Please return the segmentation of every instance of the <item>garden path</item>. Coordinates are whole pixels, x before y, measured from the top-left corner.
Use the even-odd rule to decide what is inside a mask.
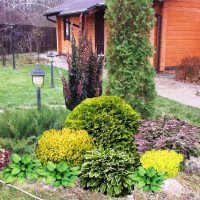
[[[185,83],[176,81],[174,75],[175,74],[162,73],[160,74],[158,74],[155,79],[156,83],[156,88],[158,95],[175,101],[186,105],[195,107],[200,108],[200,86],[193,84]]]
[[[175,101],[186,105],[195,107],[200,108],[200,86],[199,86],[192,84],[179,82],[175,80],[174,73],[162,73],[157,75],[155,79],[156,83],[156,88],[158,95]],[[66,56],[59,56],[54,59],[54,66],[59,67],[57,68],[62,68],[66,69],[67,64],[66,60]],[[43,58],[47,58],[45,54],[41,54],[42,59]],[[104,78],[106,77],[106,73],[104,70]]]

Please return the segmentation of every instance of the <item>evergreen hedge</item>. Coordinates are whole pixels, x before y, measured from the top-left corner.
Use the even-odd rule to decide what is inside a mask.
[[[153,27],[154,17],[154,11],[152,7],[152,0],[107,0],[107,8],[106,17],[109,29],[107,57],[107,66],[109,77],[109,86],[108,90],[111,95],[115,95],[121,97],[131,104],[134,109],[142,114],[143,117],[148,117],[153,114],[155,95],[156,97],[154,78],[155,73],[153,68],[150,63],[150,59],[153,55],[153,49],[150,42],[150,33]]]

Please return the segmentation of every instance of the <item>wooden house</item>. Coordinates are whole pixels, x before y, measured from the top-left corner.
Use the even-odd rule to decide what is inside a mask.
[[[184,57],[191,56],[200,56],[200,0],[154,0],[153,8],[155,9],[155,16],[157,19],[151,34],[151,38],[150,38],[155,50],[154,58],[152,58],[152,63],[155,67],[157,71],[163,71],[168,68],[176,67]],[[82,12],[86,17],[86,25],[89,37],[91,37],[95,48],[99,54],[106,52],[108,28],[104,18],[106,5],[104,0],[66,0],[63,4],[47,10],[45,14],[50,21],[52,16],[56,16],[57,34],[57,50],[59,54],[65,54],[71,51],[70,38],[70,26],[74,26],[73,30],[76,38],[78,35],[79,17]]]

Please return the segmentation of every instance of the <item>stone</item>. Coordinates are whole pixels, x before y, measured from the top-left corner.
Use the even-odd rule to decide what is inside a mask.
[[[200,176],[200,157],[196,158],[197,157],[192,157],[188,160],[186,160],[184,165],[185,167],[185,171],[188,173],[190,173]]]
[[[170,195],[171,196],[176,196],[180,197],[181,196],[185,193],[186,193],[186,190],[177,180],[173,179],[169,179],[165,180],[163,185],[162,186],[162,191],[166,194]]]

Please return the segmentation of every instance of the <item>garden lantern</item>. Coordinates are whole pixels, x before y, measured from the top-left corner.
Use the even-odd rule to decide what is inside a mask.
[[[51,60],[51,88],[55,88],[54,79],[54,72],[53,65],[54,59],[57,55],[52,52],[48,52],[47,57],[49,57]]]
[[[32,71],[31,75],[32,77],[32,81],[33,85],[37,88],[37,108],[39,112],[41,109],[41,94],[40,90],[43,86],[44,84],[44,80],[45,72],[38,67],[37,67]]]

